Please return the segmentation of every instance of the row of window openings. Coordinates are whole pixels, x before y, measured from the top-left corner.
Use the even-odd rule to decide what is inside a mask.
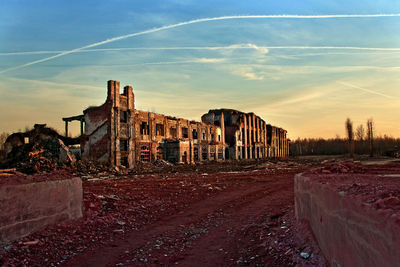
[[[141,161],[149,161],[150,159],[150,147],[145,145],[142,145],[140,148],[140,155]],[[121,139],[120,142],[120,150],[121,152],[125,152],[128,151],[129,146],[128,141],[129,140]],[[157,148],[157,159],[161,159],[162,157],[162,150],[159,146],[159,148]]]
[[[140,160],[143,162],[149,162],[150,160],[150,148],[147,146],[141,146],[140,155]],[[220,151],[219,149],[217,154],[215,148],[211,148],[210,151],[210,160],[215,160],[216,156],[217,155],[218,155],[218,159],[223,159],[223,154],[221,150]],[[261,156],[261,152],[259,147],[255,150],[250,151],[249,147],[248,149],[247,147],[248,155],[251,153],[253,158],[260,158]],[[127,151],[128,145],[127,140],[120,140],[121,147],[121,151]],[[198,148],[194,148],[194,159],[196,162],[199,158],[199,153]],[[207,149],[203,147],[202,154],[202,158],[203,160],[207,160]],[[245,158],[245,150],[246,148],[238,148],[240,149],[239,153],[242,154],[238,157],[240,158]],[[125,158],[121,158],[121,164],[125,166],[127,166],[128,165],[126,156]],[[162,158],[162,151],[161,149],[157,149],[157,158]]]
[[[140,126],[140,134],[143,135],[149,135],[149,124],[146,122],[142,122]],[[164,136],[164,125],[162,124],[156,124],[156,135],[159,136]],[[188,128],[184,127],[182,127],[182,138],[189,138],[189,133]],[[169,130],[172,138],[177,138],[177,129],[172,127]],[[194,139],[198,139],[198,133],[196,129],[192,129],[192,138]],[[206,133],[203,133],[202,138],[204,141],[206,138]],[[211,134],[211,140],[214,141],[215,139],[214,134]],[[221,135],[218,135],[218,141],[221,141]]]
[[[140,133],[143,135],[149,135],[149,126],[147,122],[142,122],[141,125],[140,129]],[[159,136],[164,136],[164,125],[162,124],[156,124],[156,135]],[[128,112],[126,111],[120,111],[120,122],[125,123],[126,123],[128,119]],[[188,138],[188,128],[183,127],[182,130],[182,137],[184,138]],[[173,138],[177,138],[177,133],[176,128],[170,128],[170,133]],[[198,135],[196,130],[194,129],[192,133],[193,139],[198,139]],[[204,132],[203,134],[203,140],[207,139],[206,138],[206,134]],[[261,129],[261,121],[258,121],[258,125]],[[212,133],[211,136],[211,140],[214,141],[214,137]],[[221,141],[221,138],[219,134],[218,137],[218,141]],[[258,134],[256,131],[256,138],[258,141]],[[237,140],[241,140],[241,136],[239,135]],[[247,120],[247,125],[249,125],[249,120]],[[249,141],[249,134],[247,135],[248,139],[248,143]]]
[[[247,142],[250,143],[250,140],[253,140],[254,135],[253,131],[249,132],[248,128],[247,131]],[[242,140],[242,136],[244,136],[244,128],[242,128],[241,134],[238,135],[238,140],[240,141]],[[258,133],[256,130],[255,135],[255,140],[258,140]]]
[[[150,147],[145,145],[143,145],[139,148],[141,148],[140,153],[140,160],[143,162],[149,162],[150,160]],[[215,160],[217,155],[219,159],[223,159],[223,154],[221,149],[220,148],[217,152],[215,148],[211,148],[210,151],[210,160]],[[208,159],[207,155],[208,157],[207,149],[203,147],[202,152],[202,157],[203,161]],[[198,148],[194,148],[194,160],[197,161],[199,160],[199,150]],[[157,157],[158,159],[162,158],[162,149],[158,147],[157,152]]]
[[[262,124],[261,120],[256,120],[255,124],[254,126],[260,129],[263,127],[261,126]],[[250,120],[251,119],[247,118],[246,123],[246,124],[249,128],[250,124]]]
[[[220,148],[217,152],[216,149],[212,147],[211,149],[210,147],[210,156],[208,159],[208,153],[207,148],[203,148],[202,151],[202,160],[216,160],[216,156],[218,155],[218,159],[223,159],[223,153],[221,149]],[[198,154],[198,150],[196,147],[194,151],[195,160],[198,159],[199,155]]]
[[[142,145],[140,148],[140,161],[145,162],[150,162],[151,155],[150,148],[150,147],[146,145]],[[163,152],[161,147],[159,147],[157,148],[156,159],[162,159],[163,157]]]
[[[128,140],[124,139],[120,139],[120,151],[122,152],[126,152],[128,151],[129,145]],[[150,150],[148,146],[141,146],[141,154],[143,154],[143,157],[147,157],[147,153],[148,155],[150,152]],[[215,152],[212,148],[211,151],[211,152]],[[160,154],[162,153],[161,151]]]
[[[252,156],[252,158],[260,158],[262,157],[262,153],[259,147],[255,148],[257,149],[250,150],[250,148],[247,148],[242,147],[240,148],[239,149],[239,159],[243,158],[243,160],[246,156],[245,155],[246,149],[247,149],[247,153],[248,157]],[[241,154],[241,158],[240,156]]]

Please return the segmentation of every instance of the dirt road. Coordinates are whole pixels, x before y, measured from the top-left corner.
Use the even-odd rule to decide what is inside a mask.
[[[295,222],[293,211],[293,176],[303,169],[297,167],[278,169],[263,168],[234,172],[217,172],[212,174],[178,173],[174,174],[138,176],[128,179],[88,182],[84,183],[85,219],[76,222],[54,226],[26,238],[25,240],[40,240],[36,246],[24,246],[23,242],[15,243],[3,257],[5,263],[18,264],[22,262],[29,265],[94,266],[132,266],[143,265],[158,266],[162,265],[201,266],[323,266],[325,262],[314,242],[303,228]]]
[[[192,203],[183,210],[171,216],[163,217],[158,221],[126,235],[123,239],[117,240],[108,246],[84,253],[68,262],[67,266],[119,266],[144,264],[149,265],[168,265],[177,264],[183,266],[208,266],[243,265],[294,265],[293,253],[290,253],[294,246],[290,231],[285,220],[292,220],[293,204],[293,175],[297,172],[293,170],[275,175],[264,171],[257,171],[215,174],[210,177],[197,177],[197,179],[204,179],[209,183],[209,188],[218,187],[217,192],[209,197]],[[284,240],[288,244],[279,244],[276,248],[271,247],[280,239]]]

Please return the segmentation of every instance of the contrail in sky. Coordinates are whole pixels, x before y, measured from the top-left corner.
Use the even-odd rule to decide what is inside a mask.
[[[353,85],[354,84],[351,84],[343,82],[338,82],[338,83],[346,86],[349,87],[357,89],[373,94],[385,97],[386,98],[392,99],[394,97],[385,94],[368,89]]]
[[[341,14],[337,14],[335,15],[247,15],[225,16],[218,17],[197,19],[169,25],[167,25],[147,30],[139,32],[124,35],[108,39],[81,47],[56,54],[56,55],[37,60],[0,71],[0,74],[3,73],[47,61],[70,54],[78,52],[82,50],[91,48],[99,46],[105,44],[137,36],[144,35],[165,30],[179,27],[187,25],[205,22],[214,21],[228,20],[239,19],[315,19],[348,18],[367,18],[390,17],[399,17],[400,14]]]
[[[376,51],[400,52],[400,48],[370,47],[343,46],[249,46],[246,44],[241,45],[217,46],[204,46],[196,47],[198,46],[176,47],[152,47],[120,48],[110,48],[88,49],[76,51],[76,53],[96,52],[117,51],[144,50],[223,50],[246,49],[255,49],[253,50],[262,49],[282,49],[321,50],[353,50]],[[11,52],[0,53],[0,56],[29,55],[44,54],[55,54],[68,52],[68,50],[56,50],[52,51],[33,51]]]

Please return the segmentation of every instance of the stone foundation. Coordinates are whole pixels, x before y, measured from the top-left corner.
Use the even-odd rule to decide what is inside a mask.
[[[341,189],[343,184],[347,183],[347,188],[364,186],[364,183],[352,181],[352,175],[318,175],[298,174],[295,178],[295,210],[297,218],[308,223],[314,234],[323,253],[332,266],[399,266],[400,260],[400,221],[397,212],[384,205],[379,209],[380,199],[374,203],[370,201],[365,202],[363,198],[367,193],[357,194]],[[373,182],[365,184],[371,187],[371,193],[377,185]],[[393,197],[387,199],[393,202]],[[369,198],[374,201],[376,198]]]
[[[49,225],[65,221],[82,217],[83,194],[82,187],[82,181],[78,178],[71,178],[62,180],[46,181],[17,184],[6,184],[0,185],[0,243],[8,243],[30,234],[44,228]]]

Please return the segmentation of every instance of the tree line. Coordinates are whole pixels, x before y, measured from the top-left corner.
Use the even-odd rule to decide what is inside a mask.
[[[355,154],[362,155],[379,156],[392,154],[396,151],[400,150],[400,138],[396,138],[385,135],[383,136],[375,136],[374,131],[374,124],[372,119],[368,119],[365,128],[362,124],[356,127],[354,132],[353,122],[348,118],[345,123],[346,137],[341,139],[338,135],[337,137],[328,139],[318,138],[305,138],[292,141],[290,147],[291,155],[295,156],[308,155],[340,155],[349,154],[352,158]]]

